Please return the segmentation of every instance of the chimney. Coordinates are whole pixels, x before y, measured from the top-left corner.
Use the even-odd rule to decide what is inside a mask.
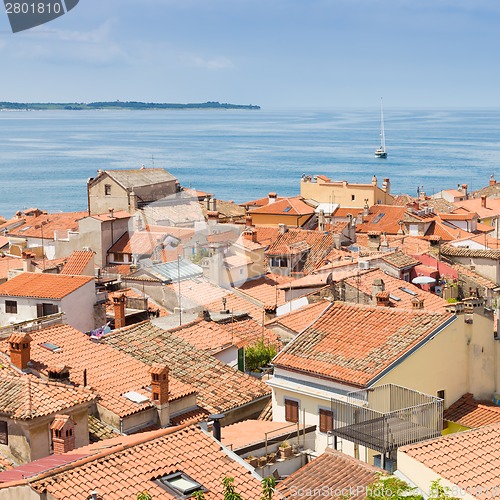
[[[253,226],[252,222],[252,218],[251,214],[247,212],[245,220],[245,223],[246,227],[251,227]]]
[[[207,214],[208,224],[210,225],[214,225],[218,223],[219,217],[219,212],[217,211],[208,211]]]
[[[372,184],[373,186],[377,186],[377,177],[374,175],[373,174],[372,180]]]
[[[369,213],[368,199],[364,199],[365,204],[363,210],[363,216],[366,217],[370,214]]]
[[[57,365],[49,366],[47,369],[48,377],[50,381],[54,381],[64,383],[70,383],[70,371],[69,367],[63,364],[59,364]]]
[[[288,226],[286,224],[280,223],[278,226],[278,230],[279,234],[284,234],[288,232]]]
[[[149,372],[151,375],[151,399],[156,405],[159,419],[161,427],[167,427],[170,423],[169,398],[169,369],[166,365],[154,364],[150,367]]]
[[[209,310],[204,309],[206,310],[203,310],[199,311],[198,316],[201,319],[208,322],[212,321]]]
[[[28,363],[30,360],[30,344],[32,339],[28,333],[13,333],[8,340],[10,347],[10,363],[20,370],[24,370],[28,369]]]
[[[52,434],[53,451],[55,455],[63,454],[75,449],[75,423],[69,415],[64,415],[56,415],[50,427]]]
[[[271,204],[276,202],[277,198],[277,193],[275,192],[270,192],[268,195],[268,204]]]
[[[496,183],[496,181],[493,175],[490,176],[489,184],[490,186],[494,186]]]
[[[390,296],[389,292],[380,292],[376,294],[376,302],[377,306],[384,307],[390,307]]]
[[[385,285],[384,281],[380,278],[374,279],[374,280],[372,284],[372,297],[376,297],[378,293],[384,292],[385,290]]]
[[[209,421],[213,422],[213,436],[216,440],[221,441],[221,423],[220,421],[226,416],[223,414],[213,414],[208,417]]]
[[[254,242],[255,244],[257,241],[257,231],[256,231],[252,228],[248,228],[242,233],[243,239]]]
[[[108,209],[109,213],[109,218],[114,218],[114,208],[110,208]]]
[[[130,194],[129,200],[129,212],[132,214],[136,212],[138,208],[138,203],[137,196],[133,190]]]
[[[486,208],[486,203],[487,197],[486,195],[482,195],[481,198],[481,206],[482,208]]]
[[[384,178],[383,181],[382,190],[388,194],[390,194],[390,179],[388,178]]]
[[[36,256],[32,253],[28,252],[22,252],[23,266],[23,271],[26,272],[32,272],[33,270],[33,261],[35,257]]]
[[[418,296],[414,296],[411,300],[412,305],[412,309],[424,309],[424,298],[422,298]]]
[[[325,220],[324,211],[322,210],[319,211],[318,222],[318,230],[320,231],[324,231],[325,229]]]
[[[210,200],[210,204],[209,204],[211,212],[212,211],[216,211],[217,209],[217,202],[216,198],[212,197]]]
[[[461,190],[465,197],[467,198],[468,194],[467,192],[468,188],[468,185],[466,184],[462,184],[461,186]]]
[[[208,196],[206,196],[204,200],[205,206],[205,208],[208,212],[210,209],[210,197]]]
[[[116,329],[124,327],[126,324],[125,311],[126,295],[122,294],[117,297],[113,297],[114,315],[114,328]]]

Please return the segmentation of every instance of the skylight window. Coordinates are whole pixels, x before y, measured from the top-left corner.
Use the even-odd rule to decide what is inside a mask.
[[[125,392],[122,396],[126,398],[135,403],[140,404],[150,400],[149,399],[149,398],[137,392],[133,391]]]
[[[185,498],[189,498],[195,491],[206,491],[206,489],[199,483],[191,478],[186,474],[182,472],[177,472],[159,478],[155,480],[156,483],[168,491],[172,491],[176,496],[180,493]]]
[[[401,301],[402,299],[398,297],[391,294],[390,295],[390,299],[391,299],[397,302]]]
[[[411,295],[414,296],[418,295],[417,293],[405,287],[400,287],[399,289],[406,293]]]
[[[31,226],[27,226],[23,228],[18,231],[23,232],[31,228]]]
[[[291,209],[291,207],[290,206],[286,207],[283,211],[285,213],[290,211]]]
[[[377,224],[381,219],[381,218],[385,216],[385,213],[380,213],[372,220],[371,224]]]
[[[52,352],[58,352],[62,350],[61,347],[49,342],[45,342],[45,343],[40,344],[40,346]]]

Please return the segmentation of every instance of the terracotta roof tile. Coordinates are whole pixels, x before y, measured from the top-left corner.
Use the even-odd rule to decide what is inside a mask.
[[[389,205],[375,205],[369,208],[369,215],[364,217],[364,223],[356,225],[356,233],[367,233],[375,230],[391,234],[396,235],[400,229],[399,221],[404,220],[405,213],[407,209],[404,207]]]
[[[230,293],[229,291],[216,285],[211,283],[206,278],[197,278],[184,280],[179,283],[174,283],[165,285],[166,288],[178,295],[180,289],[182,300],[182,307],[185,308],[204,306],[218,300],[220,302],[221,299]]]
[[[92,251],[74,251],[68,258],[64,266],[61,271],[61,274],[76,275],[81,275],[87,266],[93,258],[94,252]]]
[[[22,273],[0,285],[0,296],[26,297],[54,299],[61,299],[88,283],[94,281],[94,277],[65,275],[46,273]]]
[[[377,479],[377,474],[383,473],[382,469],[377,468],[333,449],[327,448],[325,452],[316,459],[310,462],[286,478],[278,484],[277,489],[285,498],[295,498],[298,491],[320,492],[311,498],[322,498],[324,492],[333,492],[326,494],[331,498],[343,496],[351,498],[366,499],[366,488]],[[334,492],[341,492],[345,494],[335,494]]]
[[[280,352],[274,360],[274,365],[349,383],[361,387],[366,386],[380,373],[412,348],[423,342],[439,327],[454,319],[450,313],[443,314],[424,311],[412,311],[382,307],[372,307],[337,302],[332,304],[316,321],[300,334]]]
[[[286,198],[280,199],[272,203],[256,208],[250,210],[250,215],[254,214],[265,215],[285,215],[289,216],[310,215],[314,214],[315,210],[311,206],[306,204],[300,197],[295,197],[293,198]]]
[[[320,302],[311,303],[296,310],[278,317],[267,323],[268,328],[276,325],[280,325],[297,334],[312,324],[326,309],[331,303],[328,301],[318,301]]]
[[[54,239],[54,235],[57,233],[58,237],[67,237],[67,231],[78,231],[78,221],[89,214],[86,212],[71,212],[67,213],[42,214],[37,216],[25,216],[21,219],[22,224],[9,230],[9,236],[28,238],[42,238],[42,233],[44,239]]]
[[[223,296],[225,300],[225,309],[231,311],[245,312],[254,320],[261,325],[263,321],[263,313],[264,309],[262,305],[257,305],[243,295],[243,297],[231,292]],[[222,297],[205,304],[205,308],[211,311],[217,312],[223,309]]]
[[[397,268],[402,269],[409,267],[418,265],[420,262],[412,257],[400,251],[398,251],[393,253],[389,253],[381,259]]]
[[[444,413],[444,419],[467,427],[474,428],[495,423],[500,423],[500,407],[489,401],[485,401],[475,400],[472,394],[467,393],[449,407]]]
[[[266,276],[247,281],[236,289],[241,292],[251,300],[257,301],[262,306],[279,306],[285,303],[285,292],[279,288],[279,285],[291,282],[292,278],[275,274],[269,273]]]
[[[500,468],[500,455],[498,448],[500,441],[500,423],[496,423],[473,430],[452,434],[438,438],[402,447],[397,451],[406,454],[460,488],[468,487],[469,491],[473,491],[476,498],[483,500],[498,496],[498,472]]]
[[[149,297],[146,296],[141,293],[130,288],[125,288],[112,292],[108,292],[108,300],[106,303],[106,310],[109,315],[114,314],[113,298],[123,295],[126,297],[136,299],[146,299],[147,303],[147,309],[153,311],[158,311],[159,317],[169,316],[170,312],[163,307],[158,304]],[[127,308],[127,301],[126,306]]]
[[[63,384],[43,381],[31,375],[11,376],[0,371],[0,411],[14,419],[25,420],[57,413],[77,405],[94,401],[98,397],[92,391]]]
[[[385,291],[389,293],[389,302],[391,307],[406,309],[412,309],[412,299],[417,296],[419,299],[424,301],[424,309],[428,311],[440,312],[444,312],[448,302],[444,299],[432,293],[423,290],[412,284],[391,276],[378,269],[373,269],[358,276],[348,278],[344,281],[354,288],[359,290],[368,296],[372,295],[373,280],[384,280]],[[404,290],[408,290],[416,295],[410,294]]]
[[[226,476],[233,477],[236,490],[245,498],[260,498],[262,489],[260,479],[249,471],[248,467],[232,459],[216,440],[197,428],[184,426],[165,429],[129,436],[123,436],[111,440],[75,450],[62,456],[67,462],[74,457],[72,462],[50,468],[50,464],[46,465],[45,472],[35,471],[28,479],[32,488],[39,492],[46,491],[49,496],[58,500],[87,500],[90,491],[96,490],[100,495],[111,500],[122,500],[126,498],[135,498],[138,492],[146,490],[155,498],[171,499],[176,498],[152,480],[179,471],[183,472],[206,488],[205,497],[209,500],[217,500],[223,497],[223,487],[221,479]],[[7,487],[9,482],[2,486]]]
[[[150,364],[167,360],[171,376],[197,389],[198,393],[197,400],[200,407],[212,413],[220,413],[242,405],[259,398],[267,397],[270,393],[270,388],[261,381],[234,369],[168,331],[159,328],[150,323],[146,322],[118,330],[105,336],[101,342],[121,353],[125,353],[141,362]]]
[[[100,397],[99,404],[120,416],[124,416],[138,412],[147,407],[153,407],[154,403],[148,402],[138,404],[121,395],[129,391],[135,391],[149,397],[150,393],[144,388],[150,386],[151,378],[149,371],[149,365],[105,344],[92,342],[86,334],[80,332],[68,325],[60,325],[53,327],[31,332],[31,358],[32,368],[45,374],[48,367],[57,364],[64,364],[71,367],[70,372],[70,381],[78,386],[83,385],[84,375],[86,369],[87,383]],[[196,391],[191,385],[184,383],[174,377],[170,377],[169,383],[170,399],[177,399]],[[5,354],[9,352],[8,340],[0,343],[0,348]],[[48,342],[57,346],[60,350],[54,351],[50,350],[41,345]]]

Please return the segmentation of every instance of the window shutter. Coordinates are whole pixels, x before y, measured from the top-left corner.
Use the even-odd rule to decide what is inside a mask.
[[[42,317],[44,315],[43,310],[43,304],[37,304],[37,317]]]
[[[320,432],[326,433],[333,430],[333,414],[331,411],[327,410],[320,409],[319,412],[320,428]]]
[[[293,401],[291,400],[285,399],[285,420],[289,422],[293,422],[296,423],[299,421],[298,414],[298,407],[299,405],[297,401]]]

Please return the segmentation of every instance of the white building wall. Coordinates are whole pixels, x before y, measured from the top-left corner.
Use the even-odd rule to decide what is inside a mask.
[[[61,308],[65,315],[65,322],[78,330],[84,332],[94,329],[94,305],[96,301],[95,282],[92,280],[79,288],[74,292],[63,298],[61,302]]]

